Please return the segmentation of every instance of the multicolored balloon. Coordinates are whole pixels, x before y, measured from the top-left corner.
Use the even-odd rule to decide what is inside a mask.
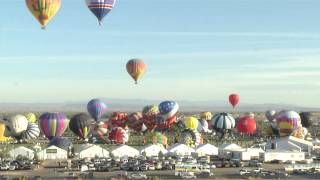
[[[128,118],[128,123],[127,123],[130,129],[135,130],[133,131],[140,132],[142,129],[143,121],[143,117],[141,112],[136,112],[131,114],[130,114]]]
[[[167,137],[163,134],[160,132],[156,131],[154,132],[150,132],[146,134],[146,143],[151,144],[158,144],[167,145]]]
[[[252,117],[248,116],[243,116],[242,118],[241,116],[237,122],[236,127],[238,131],[238,132],[248,134],[252,134],[256,133],[256,128],[257,130],[256,123],[256,122]]]
[[[99,25],[102,25],[102,22],[104,18],[113,8],[115,4],[116,0],[86,0],[86,3],[91,12],[96,16],[99,22]]]
[[[177,118],[176,116],[173,116],[169,118],[165,119],[165,117],[159,114],[160,115],[157,115],[155,119],[156,129],[160,131],[167,130],[172,127],[175,122],[176,122]]]
[[[274,110],[269,110],[267,111],[266,111],[265,115],[268,121],[273,122],[275,121],[275,119],[277,112]]]
[[[46,26],[50,21],[57,13],[59,10],[61,6],[61,0],[26,0],[26,4],[28,8],[33,15],[39,22],[42,26],[42,29],[45,29]]]
[[[184,123],[186,128],[192,130],[196,130],[198,127],[198,119],[194,117],[188,116],[190,117],[187,117],[184,119]]]
[[[77,114],[70,119],[69,127],[72,132],[82,139],[86,139],[90,133],[91,121],[92,120],[90,116],[84,113],[81,113]]]
[[[89,101],[87,105],[87,109],[92,118],[94,118],[95,121],[99,121],[102,116],[107,112],[107,106],[104,102],[99,99],[93,99]]]
[[[22,134],[18,137],[17,138],[17,139],[26,140],[37,139],[35,138],[39,137],[40,133],[40,130],[37,124],[31,123],[29,123],[27,127],[27,130],[21,133]]]
[[[220,131],[223,130],[229,130],[235,128],[235,120],[232,116],[231,114],[227,113],[219,113],[215,115],[214,115],[211,122],[212,122],[212,125],[213,129]]]
[[[149,131],[153,130],[154,129],[156,125],[155,124],[155,120],[156,116],[160,113],[159,112],[158,106],[154,105],[148,105],[144,107],[142,111],[143,118],[143,122],[146,126]]]
[[[296,129],[300,126],[301,126],[301,121],[300,117],[298,113],[294,111],[282,111],[278,113],[276,117],[277,126],[278,126],[280,132],[280,136],[288,136]]]
[[[142,60],[138,59],[132,59],[127,62],[126,67],[127,71],[131,77],[132,77],[135,82],[135,84],[137,84],[139,79],[145,74],[147,67],[147,66]]]
[[[238,104],[240,100],[240,96],[237,94],[232,94],[230,95],[229,96],[229,102],[233,107],[234,108],[235,108],[237,104]]]
[[[206,133],[209,132],[209,126],[208,121],[203,119],[199,119],[198,122],[198,127],[197,128],[198,132],[202,133]]]
[[[201,112],[200,115],[200,119],[206,120],[207,121],[211,120],[213,115],[212,114],[211,112]]]
[[[93,134],[97,135],[101,138],[108,133],[108,124],[107,122],[103,122],[99,121],[101,122],[95,122],[93,125]]]
[[[171,118],[172,117],[176,115],[179,109],[179,106],[177,102],[173,101],[164,101],[160,103],[158,107],[159,108],[159,112],[164,118],[165,119]]]
[[[129,139],[129,135],[128,134],[124,129],[120,127],[115,127],[117,128],[113,128],[109,134],[109,139],[117,144],[123,144],[127,143]]]
[[[199,132],[188,129],[184,130],[181,134],[179,139],[179,143],[186,144],[186,145],[191,147],[195,147],[201,144],[202,144],[202,138],[200,133]]]
[[[39,119],[39,122],[40,128],[45,136],[50,140],[56,137],[62,136],[62,135],[68,127],[69,123],[69,119],[62,113],[57,112],[51,113],[47,113],[49,112],[42,114]]]
[[[26,117],[29,123],[36,123],[37,122],[37,118],[35,114],[33,113],[27,113],[25,117]]]
[[[9,120],[7,128],[11,135],[15,137],[20,135],[23,132],[27,130],[28,125],[28,121],[26,117],[22,115],[14,115],[16,116],[12,116]]]
[[[109,119],[109,123],[110,127],[114,128],[117,127],[125,128],[128,120],[128,114],[124,112],[114,112],[110,115]]]

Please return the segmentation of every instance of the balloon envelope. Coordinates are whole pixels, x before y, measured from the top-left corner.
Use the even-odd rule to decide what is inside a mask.
[[[266,111],[265,115],[268,121],[273,122],[271,121],[275,121],[276,113],[278,113],[274,110],[270,110]]]
[[[107,106],[104,102],[99,99],[93,99],[89,101],[87,105],[87,110],[91,116],[95,121],[99,121],[102,116],[107,112]]]
[[[7,127],[11,134],[11,135],[15,137],[20,135],[20,134],[26,130],[27,130],[28,125],[28,121],[26,117],[22,115],[15,115],[10,118],[8,123],[8,127]]]
[[[17,139],[27,140],[36,139],[38,136],[39,138],[40,132],[40,130],[37,124],[31,123],[29,123],[27,127],[27,130],[21,133],[21,134]]]
[[[256,122],[252,117],[248,116],[244,116],[242,117],[238,120],[236,125],[238,132],[243,133],[250,134],[254,134],[256,131]]]
[[[183,131],[180,136],[179,143],[185,144],[192,147],[199,146],[197,145],[201,144],[201,134],[199,132],[188,129],[187,129]]]
[[[115,127],[117,128],[113,128],[109,134],[109,139],[113,141],[118,144],[123,144],[127,143],[129,139],[129,135],[128,134],[124,129],[120,127]]]
[[[142,113],[138,112],[137,112],[130,114],[128,118],[128,123],[127,123],[130,129],[132,129],[137,132],[140,132],[142,129],[143,122],[143,118]]]
[[[145,74],[147,67],[146,65],[142,60],[138,59],[132,59],[128,61],[126,65],[127,72],[128,72],[130,76],[134,79],[135,83],[137,84],[139,79]]]
[[[61,6],[61,0],[26,0],[26,4],[28,8],[33,15],[39,22],[42,26],[43,29],[57,13],[59,10]]]
[[[218,130],[227,130],[235,128],[235,120],[232,116],[231,114],[227,113],[219,113],[215,115],[214,115],[211,122],[212,124],[213,129]]]
[[[301,126],[301,121],[300,117],[298,113],[294,111],[282,111],[278,113],[276,117],[277,125],[279,129],[280,133],[280,136],[286,136],[290,135],[293,131],[294,130]]]
[[[69,127],[71,131],[79,137],[83,139],[86,139],[89,134],[91,125],[91,117],[88,115],[84,113],[80,113],[78,114],[77,114],[70,119]]]
[[[107,14],[112,10],[115,4],[116,0],[86,0],[86,3],[91,12],[96,16],[98,20],[100,25],[101,25],[102,21]]]
[[[73,146],[71,141],[67,138],[63,137],[56,137],[52,139],[49,144],[48,147],[53,145],[54,146],[58,147],[65,150],[68,150],[68,148]]]
[[[232,94],[229,96],[229,100],[230,104],[234,107],[232,108],[235,108],[237,104],[238,104],[240,100],[240,96],[237,94]]]
[[[196,130],[198,127],[198,119],[194,117],[186,117],[184,120],[185,126],[187,129]]]
[[[172,117],[176,115],[179,109],[179,106],[177,102],[173,101],[164,101],[160,103],[158,107],[159,107],[159,112],[164,118],[165,119],[171,118]]]
[[[36,123],[37,122],[37,118],[35,114],[33,113],[27,113],[25,117],[26,117],[29,123]]]
[[[154,105],[149,105],[144,107],[142,112],[143,118],[143,122],[146,126],[149,131],[153,130],[155,127],[155,120],[156,116],[160,113],[159,112],[158,106]]]
[[[123,112],[114,112],[110,115],[109,120],[109,124],[112,128],[119,127],[125,128],[126,125],[128,120],[128,116],[127,113]]]
[[[213,115],[212,114],[211,112],[201,112],[200,114],[200,118],[207,121],[211,120]]]
[[[62,135],[68,127],[69,121],[65,115],[62,113],[56,112],[54,113],[45,113],[40,116],[39,121],[40,128],[45,136],[49,139],[53,139],[51,138],[62,136]]]
[[[203,119],[199,119],[198,122],[198,127],[197,128],[198,132],[203,133],[207,133],[209,130],[209,126],[208,121]]]

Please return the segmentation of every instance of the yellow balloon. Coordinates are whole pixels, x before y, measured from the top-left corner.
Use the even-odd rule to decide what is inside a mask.
[[[194,117],[187,117],[184,119],[184,123],[186,127],[187,128],[193,130],[197,129],[198,125],[198,119]]]
[[[56,14],[59,10],[61,6],[61,0],[26,0],[26,3],[28,8],[33,15],[39,22],[42,26],[43,30],[45,27]]]
[[[6,127],[4,123],[0,123],[0,142],[6,142],[10,140],[11,140],[11,138],[5,137],[4,132],[5,134]]]
[[[212,114],[211,112],[201,112],[200,114],[200,118],[204,120],[208,120],[207,121],[211,120],[213,115]]]
[[[26,117],[29,123],[36,123],[37,119],[35,114],[33,113],[30,113],[26,114]]]

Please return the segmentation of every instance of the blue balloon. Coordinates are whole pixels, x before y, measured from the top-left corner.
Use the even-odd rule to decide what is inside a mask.
[[[174,101],[164,101],[159,104],[159,110],[160,114],[166,116],[164,117],[169,118],[175,115],[177,112],[178,111],[179,107],[178,103]]]
[[[99,121],[102,116],[106,113],[107,109],[107,105],[105,103],[98,99],[92,99],[92,100],[88,102],[87,107],[87,109],[89,113],[95,121]]]
[[[100,25],[101,25],[102,21],[107,14],[112,10],[116,1],[117,0],[86,0],[86,3],[91,12],[96,16],[98,20]]]
[[[62,149],[67,150],[68,150],[69,147],[72,147],[72,143],[71,142],[68,138],[60,137],[56,137],[54,138],[53,138],[50,142],[48,146],[52,146],[53,145]]]

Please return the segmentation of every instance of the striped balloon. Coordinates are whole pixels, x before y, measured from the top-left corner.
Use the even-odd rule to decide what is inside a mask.
[[[138,59],[132,59],[127,62],[126,67],[127,71],[134,80],[137,85],[139,79],[145,74],[147,66],[146,65],[142,60]]]
[[[59,10],[61,6],[61,0],[26,0],[26,3],[28,8],[33,15],[39,22],[42,26],[43,30],[45,27],[49,22],[57,13]]]
[[[227,130],[235,128],[235,120],[232,116],[231,114],[227,113],[219,113],[215,115],[214,116],[212,119],[212,125],[214,129],[219,130]]]
[[[96,16],[99,22],[99,25],[101,25],[104,18],[113,8],[115,4],[116,0],[86,0],[86,3],[91,12]]]
[[[107,105],[99,99],[92,99],[92,100],[88,102],[87,107],[87,109],[89,113],[95,121],[99,121],[102,116],[107,112]]]
[[[71,131],[79,137],[83,139],[86,139],[89,134],[90,130],[91,120],[92,120],[90,116],[84,113],[81,113],[77,114],[70,119],[69,128]]]
[[[181,134],[179,139],[179,143],[181,143],[191,147],[193,147],[197,146],[202,143],[201,141],[202,137],[201,139],[201,134],[198,132],[193,130],[187,129],[185,129]]]
[[[40,116],[39,120],[39,124],[41,129],[43,133],[48,139],[53,139],[51,138],[62,136],[62,135],[68,127],[69,121],[69,119],[62,113],[57,112],[53,113],[45,113]]]
[[[26,131],[22,132],[20,137],[18,138],[24,140],[36,139],[38,136],[39,138],[40,130],[38,125],[33,123],[29,123]]]
[[[300,126],[301,126],[301,121],[300,116],[297,112],[293,111],[282,111],[277,114],[276,119],[277,125],[280,131],[280,136],[288,136],[296,129]]]

